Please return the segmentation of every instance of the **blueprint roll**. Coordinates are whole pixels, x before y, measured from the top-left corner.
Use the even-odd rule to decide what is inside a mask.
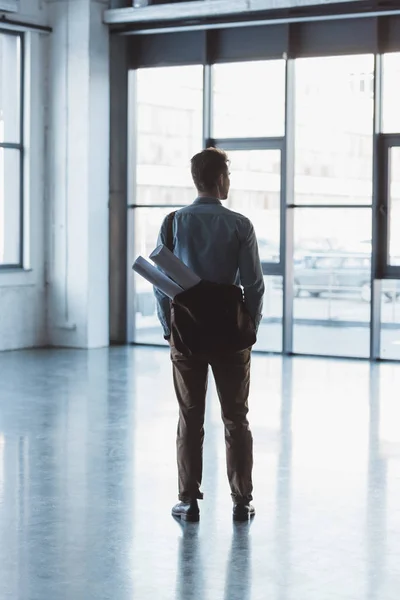
[[[183,289],[163,273],[142,257],[140,255],[133,264],[132,269],[141,276],[171,299],[183,291]]]
[[[159,245],[152,253],[149,258],[158,266],[174,281],[182,288],[185,290],[192,288],[202,280],[190,269],[164,245]]]

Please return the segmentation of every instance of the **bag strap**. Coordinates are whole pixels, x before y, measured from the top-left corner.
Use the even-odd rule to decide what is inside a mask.
[[[166,242],[166,246],[172,253],[174,250],[173,225],[176,212],[175,210],[174,212],[170,213],[167,218],[167,229]]]

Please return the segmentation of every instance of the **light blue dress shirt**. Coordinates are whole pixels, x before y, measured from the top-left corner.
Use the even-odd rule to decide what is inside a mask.
[[[257,242],[253,225],[247,217],[228,209],[216,198],[197,198],[194,203],[176,212],[173,225],[174,245],[174,254],[179,258],[202,279],[216,283],[241,285],[244,290],[245,304],[257,327],[260,323],[264,291],[264,283]],[[157,312],[166,337],[170,336],[170,299],[156,288]],[[166,245],[167,235],[167,218],[164,219],[157,243]]]

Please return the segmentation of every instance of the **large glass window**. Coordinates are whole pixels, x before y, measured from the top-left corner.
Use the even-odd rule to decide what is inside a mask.
[[[20,266],[22,262],[21,239],[22,234],[21,227],[22,208],[21,203],[21,170],[22,136],[21,125],[22,120],[21,67],[21,38],[15,35],[0,33],[0,266]]]
[[[400,360],[400,280],[382,280],[381,307],[381,358]]]
[[[295,219],[294,293],[294,351],[301,353],[341,356],[369,357],[369,348],[371,282],[371,209],[349,209],[342,211],[337,209],[305,208],[296,210]]]
[[[134,336],[135,342],[139,343],[158,344],[163,343],[163,332],[157,316],[156,302],[153,290],[153,286],[140,276],[133,272],[131,281],[135,295],[134,302]],[[139,208],[135,209],[134,246],[134,254],[136,258],[139,254],[147,259],[156,246],[158,234],[162,223],[165,217],[177,208],[172,206],[163,209],[155,208]]]
[[[141,69],[137,71],[137,140],[136,144],[137,161],[135,197],[131,199],[131,203],[143,205],[160,204],[187,204],[193,200],[194,192],[190,172],[190,158],[202,149],[203,70],[202,66],[180,66],[176,67]]]
[[[370,345],[371,259],[372,211],[368,207],[372,205],[374,58],[369,55],[298,59],[295,68],[295,197],[294,240],[294,352],[327,355],[368,357]]]
[[[383,133],[396,133],[400,132],[400,88],[399,84],[400,78],[400,53],[391,53],[383,55],[383,129]]]
[[[280,226],[281,204],[281,153],[279,149],[266,150],[234,151],[227,152],[230,159],[231,187],[226,206],[231,209],[247,216],[254,224],[259,244],[260,258],[263,263],[279,262],[280,252]]]
[[[258,339],[254,349],[258,351],[273,352],[282,352],[283,305],[283,278],[279,276],[264,275],[265,292],[263,304],[263,315],[258,332]]]
[[[383,254],[387,231],[387,263],[384,267],[381,299],[376,297],[372,346],[377,354],[377,316],[381,316],[381,358],[400,358],[398,273],[400,265],[400,246],[397,233],[400,220],[400,111],[400,52],[382,55],[382,61],[375,61],[373,54],[303,58],[295,59],[286,73],[286,60],[271,60],[214,64],[205,72],[210,96],[203,107],[203,66],[189,66],[142,69],[136,72],[136,128],[133,132],[137,160],[136,179],[130,203],[135,205],[135,251],[147,255],[153,249],[162,218],[172,209],[193,201],[195,193],[190,174],[190,157],[202,147],[204,131],[229,153],[232,188],[226,206],[249,217],[255,226],[266,287],[263,318],[256,350],[282,351],[282,330],[293,328],[293,344],[287,350],[299,353],[369,358],[371,345],[371,282],[373,259],[372,252]],[[134,282],[136,297],[134,305],[136,342],[162,342],[152,290],[138,278]],[[384,198],[376,198],[388,220],[372,241],[373,190],[385,187]],[[384,158],[385,170],[374,183],[374,114],[382,119],[381,144],[376,145],[378,162]],[[374,103],[375,68],[382,68],[382,103]],[[284,264],[294,260],[293,290],[283,284]],[[290,300],[293,291],[293,317],[288,303],[283,323],[284,291]],[[294,139],[294,147],[285,152],[287,142]],[[294,195],[291,190],[292,167],[294,171]],[[20,192],[14,184],[10,197]],[[290,345],[291,335],[284,335],[285,343]],[[285,124],[285,107],[291,120]],[[286,77],[290,84],[286,95]]]
[[[217,138],[264,137],[284,136],[285,128],[285,60],[272,60],[268,61],[218,64],[213,66],[213,104],[212,137]]]
[[[142,69],[136,72],[135,96],[136,104],[131,107],[136,116],[136,171],[135,184],[130,201],[132,205],[134,229],[131,233],[134,239],[134,256],[140,255],[147,258],[156,245],[158,233],[165,216],[182,205],[192,202],[196,195],[190,172],[190,158],[202,149],[203,105],[203,67],[199,65]],[[129,338],[138,343],[163,344],[163,333],[157,317],[155,300],[152,286],[143,279],[132,272],[129,284],[131,301],[129,310],[133,313],[133,329]],[[165,208],[159,208],[154,205],[165,205]]]
[[[295,204],[371,204],[372,198],[373,120],[373,87],[374,59],[372,55],[296,59],[295,88]]]

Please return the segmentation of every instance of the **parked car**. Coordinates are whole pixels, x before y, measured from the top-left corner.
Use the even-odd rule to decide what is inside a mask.
[[[364,302],[369,302],[371,298],[371,261],[369,256],[362,254],[343,254],[332,252],[328,253],[310,254],[295,259],[294,280],[294,292],[297,297],[305,292],[314,297],[318,297],[323,294],[357,294]],[[391,299],[400,297],[400,282],[383,281],[383,291],[387,298]]]

